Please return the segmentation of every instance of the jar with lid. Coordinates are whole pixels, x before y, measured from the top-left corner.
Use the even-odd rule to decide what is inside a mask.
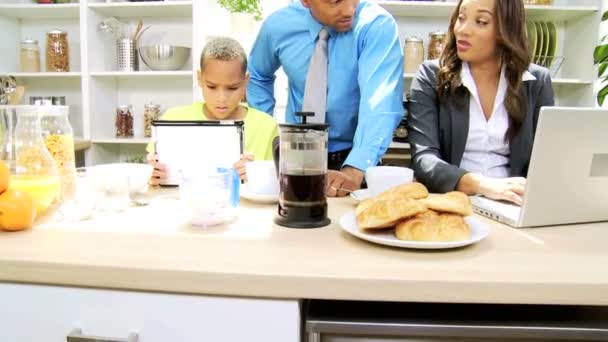
[[[157,120],[160,116],[160,105],[151,103],[149,104],[144,105],[144,136],[146,137],[150,137],[152,136],[151,131],[151,127],[152,121]]]
[[[115,123],[116,133],[116,137],[133,137],[134,133],[133,132],[133,118],[132,109],[131,105],[122,105],[116,108],[116,114]]]
[[[72,199],[75,194],[76,188],[76,176],[75,155],[73,130],[68,118],[69,110],[68,106],[47,106],[41,106],[41,126],[42,136],[46,147],[53,158],[56,164],[61,183],[61,187],[60,200],[66,200]]]
[[[20,43],[20,64],[22,72],[40,72],[40,54],[38,42],[37,40],[28,39],[24,40]]]
[[[436,31],[429,34],[430,40],[428,46],[428,59],[438,59],[440,56],[445,44],[446,33],[442,31]]]
[[[423,62],[424,58],[424,53],[423,40],[417,37],[410,37],[405,40],[404,51],[404,72],[408,73],[412,73],[416,72],[419,66]]]
[[[54,30],[47,32],[46,59],[46,67],[48,72],[70,72],[69,59],[69,46],[67,38],[67,32],[59,30]]]

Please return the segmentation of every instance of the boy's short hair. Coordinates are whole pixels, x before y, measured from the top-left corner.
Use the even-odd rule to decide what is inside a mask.
[[[202,72],[204,69],[204,64],[206,60],[212,59],[224,61],[228,61],[239,60],[242,64],[242,71],[244,75],[247,70],[247,55],[239,42],[232,38],[220,36],[221,37],[215,37],[206,43],[201,53],[200,60],[200,68]]]

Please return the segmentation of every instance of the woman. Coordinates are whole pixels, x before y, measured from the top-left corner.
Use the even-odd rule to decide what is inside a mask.
[[[410,142],[413,150],[413,168],[417,179],[422,182],[433,192],[444,192],[458,190],[470,195],[480,194],[489,198],[509,201],[521,205],[539,111],[541,106],[553,106],[554,98],[550,76],[548,70],[531,63],[524,26],[525,22],[524,6],[521,0],[460,0],[451,18],[446,45],[439,61],[424,62],[412,83],[409,105]]]

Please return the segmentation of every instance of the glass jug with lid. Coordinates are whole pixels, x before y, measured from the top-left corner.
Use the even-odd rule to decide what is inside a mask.
[[[302,124],[279,124],[279,159],[278,168],[280,188],[278,214],[274,221],[279,225],[296,228],[312,228],[325,226],[330,223],[327,213],[326,189],[328,144],[328,125],[323,123],[306,123],[306,118],[315,114],[304,112],[295,114],[302,117]]]
[[[11,173],[10,188],[17,189],[29,193],[36,203],[38,215],[44,213],[51,204],[57,199],[60,189],[60,181],[56,165],[45,145],[41,133],[40,118],[42,114],[40,106],[0,106],[2,141],[1,157],[9,166]]]

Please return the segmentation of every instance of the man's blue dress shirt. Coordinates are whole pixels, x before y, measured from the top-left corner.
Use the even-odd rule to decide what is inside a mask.
[[[344,164],[352,166],[364,171],[370,166],[376,165],[390,144],[393,132],[404,115],[402,103],[403,93],[403,54],[395,20],[390,14],[378,5],[362,0],[357,8],[352,29],[346,32],[337,32],[329,27],[328,56],[328,78],[326,122],[330,125],[329,134],[329,152],[352,149]],[[247,91],[247,100],[250,105],[267,113],[273,113],[275,104],[274,91],[275,71],[282,66],[288,78],[289,90],[286,117],[287,123],[300,122],[293,113],[301,110],[307,72],[309,64],[322,24],[316,21],[308,9],[299,2],[275,12],[264,22],[252,49],[249,61],[250,80]]]

